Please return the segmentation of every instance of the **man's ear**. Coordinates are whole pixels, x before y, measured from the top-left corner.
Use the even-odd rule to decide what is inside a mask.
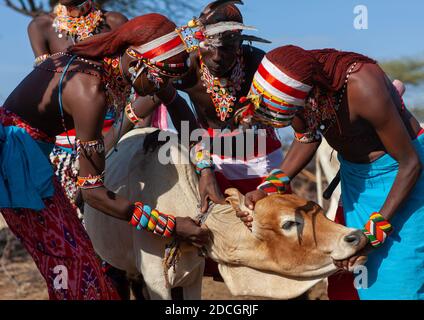
[[[252,215],[253,215],[253,210],[252,210],[245,206],[245,198],[236,188],[225,189],[225,194],[229,196],[225,200],[232,206],[234,210],[247,212]]]

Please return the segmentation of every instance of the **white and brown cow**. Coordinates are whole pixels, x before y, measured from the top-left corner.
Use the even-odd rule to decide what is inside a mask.
[[[236,210],[245,209],[243,196],[236,189],[229,189],[228,205],[214,205],[205,223],[211,233],[211,241],[207,247],[208,255],[219,264],[219,269],[227,286],[233,295],[248,295],[282,299],[292,298],[302,294],[317,282],[336,271],[332,259],[342,259],[350,257],[363,247],[365,241],[361,232],[338,225],[326,218],[322,209],[316,204],[293,195],[271,196],[258,202],[254,212],[254,225],[251,233],[235,215]],[[199,200],[197,176],[187,162],[179,162],[186,153],[174,146],[169,149],[175,164],[161,165],[158,160],[158,151],[145,154],[142,148],[145,136],[154,129],[135,129],[120,140],[117,151],[110,156],[106,165],[106,187],[133,201],[143,201],[163,212],[180,216],[196,217]],[[165,246],[171,240],[158,237],[148,232],[136,230],[126,222],[115,219],[86,206],[84,218],[87,230],[99,255],[110,264],[131,274],[142,273],[151,299],[171,299],[170,290],[167,286],[162,264]],[[204,260],[198,253],[198,248],[183,243],[181,250],[182,254],[175,270],[167,271],[171,287],[183,287],[184,299],[200,299]]]

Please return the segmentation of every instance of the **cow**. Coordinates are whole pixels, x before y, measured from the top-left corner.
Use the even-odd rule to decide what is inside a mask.
[[[289,299],[301,295],[318,282],[338,270],[332,260],[340,260],[352,256],[365,246],[366,241],[362,232],[336,224],[326,217],[322,208],[315,203],[293,195],[274,195],[266,197],[257,203],[254,211],[249,212],[255,217],[251,232],[235,215],[237,210],[250,210],[244,206],[244,197],[235,189],[226,190],[228,205],[213,205],[204,223],[211,233],[211,239],[206,248],[207,255],[218,263],[219,270],[232,295],[252,296],[279,299]],[[153,132],[153,128],[132,130],[121,139],[115,151],[110,154],[106,162],[105,186],[132,201],[142,201],[163,212],[177,216],[189,216],[195,218],[198,213],[198,178],[188,159],[188,152],[184,147],[170,141],[155,151],[146,153],[142,148],[146,135]],[[180,257],[175,268],[163,269],[164,248],[173,240],[159,237],[143,230],[137,230],[126,222],[106,215],[86,205],[84,219],[86,229],[99,256],[113,266],[132,275],[142,274],[150,299],[171,299],[171,288],[182,287],[184,299],[200,299],[204,262],[204,258],[196,247],[186,243],[180,243]],[[163,164],[157,159],[169,155],[170,163]],[[357,264],[365,263],[364,259],[358,259]]]

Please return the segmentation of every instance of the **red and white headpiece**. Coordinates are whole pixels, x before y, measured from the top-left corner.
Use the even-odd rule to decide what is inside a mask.
[[[144,58],[149,60],[153,62],[160,62],[170,58],[186,50],[186,46],[177,32],[174,31],[170,33],[156,39],[143,45],[132,48]]]
[[[254,77],[251,87],[250,94],[251,100],[256,102],[255,111],[255,116],[264,121],[279,127],[290,125],[291,121],[300,107],[305,106],[307,97],[312,88],[312,86],[303,83],[289,76],[281,70],[266,57],[264,57]]]
[[[133,47],[143,58],[148,59],[154,63],[163,61],[184,51],[190,52],[190,51],[196,50],[200,43],[207,41],[207,38],[226,31],[243,30],[256,30],[254,27],[246,26],[241,23],[233,22],[222,22],[211,25],[203,26],[197,21],[190,21],[188,25],[181,27],[170,33],[138,47]]]

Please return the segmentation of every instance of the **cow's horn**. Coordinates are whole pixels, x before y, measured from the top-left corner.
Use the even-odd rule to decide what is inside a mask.
[[[250,213],[248,214],[253,214],[253,210],[252,210],[245,206],[245,198],[238,190],[234,188],[230,188],[230,189],[225,190],[225,194],[229,196],[225,200],[230,203],[234,210],[239,211],[244,211]]]

